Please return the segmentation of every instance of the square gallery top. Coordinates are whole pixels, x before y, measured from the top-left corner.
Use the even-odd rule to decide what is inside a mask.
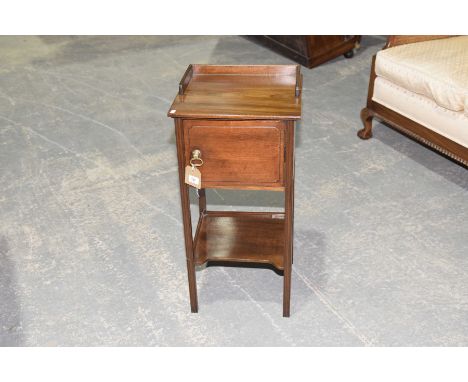
[[[208,65],[189,65],[179,85],[179,91],[169,111],[168,116],[176,118],[251,119],[277,119],[296,120],[301,118],[301,102],[302,78],[299,65],[240,65],[236,66]]]

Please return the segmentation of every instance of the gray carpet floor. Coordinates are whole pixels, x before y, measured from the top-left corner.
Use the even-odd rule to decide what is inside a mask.
[[[468,345],[468,170],[383,125],[376,123],[373,140],[361,141],[355,135],[360,126],[359,113],[366,100],[371,56],[385,44],[383,37],[365,37],[354,59],[340,57],[311,71],[304,68],[303,119],[297,126],[295,235],[291,318],[282,318],[282,277],[267,269],[208,267],[197,272],[200,313],[190,314],[176,160],[173,121],[165,116],[188,63],[280,64],[292,62],[241,37],[0,37],[0,345],[16,346],[134,345],[139,346],[245,345],[352,346]],[[271,192],[208,191],[209,208],[279,210],[284,200],[281,193]]]

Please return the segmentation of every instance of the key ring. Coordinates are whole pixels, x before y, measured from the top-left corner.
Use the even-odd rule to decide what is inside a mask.
[[[190,160],[190,164],[194,167],[198,167],[202,166],[204,162],[203,161],[201,158],[191,158]]]

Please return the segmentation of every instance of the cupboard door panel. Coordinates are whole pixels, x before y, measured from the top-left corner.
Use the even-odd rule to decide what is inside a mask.
[[[202,175],[202,188],[226,188],[230,186],[250,188],[279,188],[283,187],[284,147],[284,123],[280,121],[261,121],[255,120],[247,121],[184,120],[186,157],[188,163],[194,150],[200,150],[203,163],[199,168]]]

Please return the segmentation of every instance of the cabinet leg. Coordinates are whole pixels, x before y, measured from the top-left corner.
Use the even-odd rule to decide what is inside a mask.
[[[187,259],[187,270],[188,274],[189,290],[190,298],[191,312],[193,313],[197,313],[198,311],[198,302],[197,293],[196,280],[195,267],[194,263],[192,259]]]
[[[294,239],[293,237],[294,231],[294,186],[295,182],[293,181],[291,186],[292,190],[292,197],[291,216],[291,239],[290,248],[291,264],[293,264],[294,258]],[[292,165],[295,166],[295,164]],[[294,169],[293,172],[295,171]]]
[[[291,285],[292,262],[293,260],[293,227],[292,223],[293,195],[293,189],[286,189],[286,199],[287,203],[285,207],[285,234],[285,246],[284,269],[283,292],[283,317],[290,317],[290,307]],[[290,197],[288,198],[287,194],[290,194]]]
[[[177,149],[179,168],[179,179],[181,202],[185,244],[188,278],[190,299],[191,311],[193,313],[198,313],[198,304],[195,269],[195,263],[193,249],[193,242],[189,195],[189,187],[185,184],[184,177],[184,169],[186,161],[184,157],[184,152],[182,144],[183,140],[183,133],[182,126],[179,120],[176,118],[176,125]]]
[[[191,311],[193,313],[198,313],[198,303],[196,282],[195,263],[194,265],[193,245],[192,230],[190,210],[189,191],[187,186],[184,183],[181,187],[182,211],[183,218],[184,232],[186,252],[186,257],[188,277],[190,299]]]
[[[290,306],[291,284],[291,267],[286,267],[285,265],[284,273],[284,277],[283,296],[283,317],[289,317],[290,315]]]
[[[287,137],[286,163],[285,170],[286,179],[285,194],[285,245],[284,264],[283,297],[283,317],[289,317],[290,315],[291,278],[292,268],[293,244],[293,225],[294,203],[294,126],[292,122],[286,129]]]
[[[198,305],[196,281],[195,267],[193,255],[193,246],[192,231],[190,210],[189,191],[187,186],[184,183],[181,187],[182,211],[183,218],[184,232],[186,252],[186,257],[188,277],[190,299],[191,311],[193,313],[198,313]]]

